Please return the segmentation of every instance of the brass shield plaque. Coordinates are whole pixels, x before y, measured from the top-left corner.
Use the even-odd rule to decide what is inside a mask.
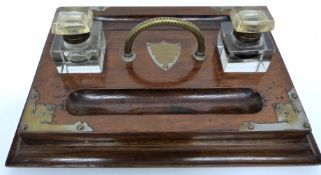
[[[148,42],[147,45],[148,51],[152,59],[156,64],[159,67],[164,70],[169,70],[177,61],[179,57],[181,48],[181,44],[179,43],[169,43],[165,41],[161,41],[163,42],[156,43],[152,43]]]

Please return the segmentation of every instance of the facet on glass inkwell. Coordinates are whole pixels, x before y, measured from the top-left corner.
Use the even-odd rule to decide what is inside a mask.
[[[60,7],[56,13],[52,24],[51,31],[55,35],[51,49],[50,53],[53,58],[57,68],[58,73],[101,73],[103,70],[103,66],[106,44],[101,21],[93,21],[93,14],[92,10],[88,7]]]
[[[272,39],[269,32],[274,28],[274,21],[268,10],[258,7],[236,7],[231,10],[230,14],[231,22],[225,22],[221,23],[221,27],[217,41],[217,47],[220,55],[220,59],[224,72],[266,72],[269,66],[272,57],[275,51]]]

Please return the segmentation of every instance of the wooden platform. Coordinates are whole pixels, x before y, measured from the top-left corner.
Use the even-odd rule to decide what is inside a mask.
[[[31,89],[30,93],[7,160],[6,166],[75,167],[138,167],[179,166],[213,166],[319,164],[321,160],[320,153],[311,133],[311,129],[280,54],[277,48],[267,73],[223,73],[216,48],[216,41],[221,22],[230,20],[228,15],[230,8],[173,8],[165,8],[137,7],[133,8],[117,7],[94,12],[95,20],[102,20],[107,44],[103,74],[58,74],[49,52],[54,35],[49,34]],[[192,59],[191,55],[198,45],[192,34],[180,28],[167,26],[155,27],[142,33],[136,38],[133,48],[137,56],[133,63],[127,64],[120,58],[128,32],[137,24],[151,17],[172,16],[188,20],[200,28],[205,38],[207,56],[205,62],[197,62]],[[170,70],[164,71],[157,67],[149,56],[146,47],[146,42],[161,42],[159,41],[180,42],[182,48],[179,60]],[[119,100],[113,101],[100,101],[104,95]],[[76,97],[82,92],[84,97],[95,97],[96,101]],[[97,110],[94,105],[100,105],[104,110]],[[162,109],[156,109],[161,103]],[[184,109],[174,107],[182,105]],[[222,98],[219,94],[226,94]]]

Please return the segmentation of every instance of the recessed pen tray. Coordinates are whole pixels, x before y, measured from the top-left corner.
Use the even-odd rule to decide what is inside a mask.
[[[77,90],[69,95],[66,102],[66,109],[70,114],[77,115],[94,115],[129,114],[250,114],[258,112],[262,109],[263,105],[261,96],[258,93],[251,89],[243,88],[215,88],[211,89],[181,89],[177,90],[167,89],[121,89],[117,90],[109,89],[91,89]]]

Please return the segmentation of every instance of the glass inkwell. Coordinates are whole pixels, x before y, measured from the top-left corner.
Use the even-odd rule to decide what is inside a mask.
[[[103,70],[103,66],[106,44],[101,21],[93,21],[93,14],[92,10],[88,7],[60,7],[56,13],[52,24],[51,31],[55,35],[51,49],[50,53],[54,60],[58,73],[101,73]]]
[[[269,66],[272,57],[275,51],[272,39],[269,32],[274,28],[274,21],[268,10],[258,7],[236,7],[231,10],[230,14],[231,22],[225,22],[221,23],[221,28],[218,36],[217,43],[220,59],[224,72],[266,72]]]

